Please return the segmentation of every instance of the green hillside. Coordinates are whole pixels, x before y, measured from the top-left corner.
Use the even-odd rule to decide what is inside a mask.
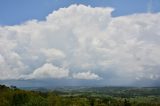
[[[140,89],[134,88],[128,88],[108,87],[110,88],[104,87],[94,88],[72,89],[65,88],[57,90],[49,91],[45,92],[35,91],[28,91],[19,89],[14,86],[8,87],[4,85],[0,85],[0,106],[160,106],[160,88],[138,88]]]

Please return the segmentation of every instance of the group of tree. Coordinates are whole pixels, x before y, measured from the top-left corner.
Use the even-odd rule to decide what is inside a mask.
[[[10,87],[6,87],[5,85],[0,85],[0,106],[160,106],[160,101],[159,97],[150,99],[146,98],[147,97],[141,98],[134,98],[108,97],[94,97],[89,95],[83,96],[63,96],[54,91],[52,92],[47,92],[31,91],[27,91],[18,89],[14,86]],[[142,100],[139,100],[140,99]]]

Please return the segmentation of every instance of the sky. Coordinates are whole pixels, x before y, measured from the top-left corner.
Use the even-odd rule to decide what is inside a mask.
[[[160,0],[81,0],[13,0],[0,0],[0,83],[3,84],[14,85],[23,87],[26,86],[42,86],[46,87],[59,86],[160,86],[160,28]]]
[[[47,15],[52,12],[59,9],[60,8],[67,7],[73,4],[83,4],[87,6],[89,5],[93,7],[111,7],[115,9],[115,11],[111,14],[114,16],[119,16],[137,13],[144,13],[148,11],[150,7],[151,1],[151,0],[0,0],[0,25],[13,25],[22,23],[28,20],[35,19],[40,20],[44,20]],[[152,7],[152,12],[159,12],[160,8],[160,1],[158,0],[152,0]]]

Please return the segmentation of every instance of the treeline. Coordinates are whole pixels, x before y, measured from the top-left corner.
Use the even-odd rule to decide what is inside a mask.
[[[101,96],[99,97],[87,95],[84,96],[80,95],[76,96],[68,95],[61,95],[61,93],[59,92],[54,91],[52,92],[46,92],[30,91],[26,91],[18,89],[14,86],[10,87],[6,87],[5,85],[0,85],[0,106],[160,106],[160,97],[155,96],[149,97],[142,97],[130,98],[112,97],[111,96],[105,97]]]

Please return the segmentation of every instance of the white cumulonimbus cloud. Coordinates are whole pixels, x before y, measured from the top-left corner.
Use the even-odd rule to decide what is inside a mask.
[[[92,70],[85,75],[90,75],[93,77],[102,77],[102,79],[107,81],[114,80],[118,82],[122,81],[121,83],[125,82],[132,83],[141,80],[146,80],[158,81],[160,78],[160,22],[160,13],[153,13],[155,14],[147,13],[135,14],[126,16],[112,17],[111,14],[114,9],[110,8],[105,8],[97,7],[93,8],[88,6],[80,5],[72,5],[66,8],[62,8],[48,15],[44,21],[31,20],[19,25],[9,26],[0,26],[0,78],[1,80],[22,78],[23,75],[26,80],[27,78],[25,77],[37,79],[50,77],[53,78],[63,78],[68,76],[68,69],[72,75],[72,73],[79,73],[74,75],[73,74],[73,78],[82,78],[86,79],[86,76],[82,77],[86,70]],[[63,75],[56,75],[57,73]]]
[[[73,74],[73,78],[78,79],[92,80],[97,80],[101,79],[97,74],[93,73],[92,73],[89,71],[85,72],[83,72],[75,73]]]
[[[33,71],[34,72],[29,75],[24,76],[21,78],[30,79],[42,79],[55,78],[56,79],[65,78],[69,76],[69,71],[66,69],[60,68],[48,63],[45,64],[41,67]]]
[[[50,48],[52,49],[42,49],[42,51],[46,57],[48,59],[45,61],[51,62],[55,60],[59,60],[65,58],[65,54],[61,51],[54,48]]]

